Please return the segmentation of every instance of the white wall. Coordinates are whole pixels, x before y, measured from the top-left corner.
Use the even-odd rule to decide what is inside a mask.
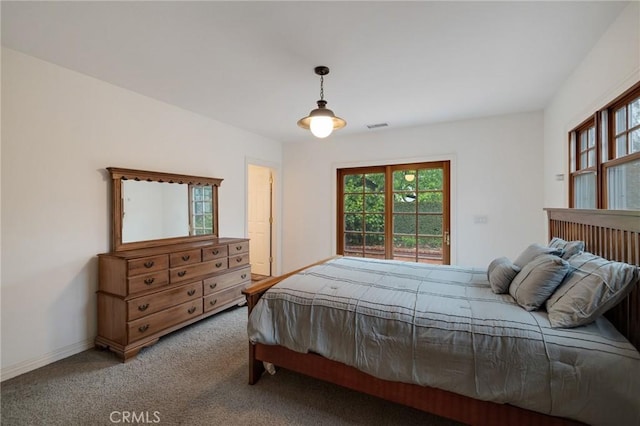
[[[2,156],[1,160],[2,228],[1,334],[2,380],[91,347],[96,331],[97,254],[110,250],[107,166],[171,172],[224,178],[219,192],[221,236],[245,236],[246,156],[277,165],[283,160],[281,144],[34,58],[8,49],[2,49]]]
[[[632,2],[623,11],[557,93],[544,112],[545,129],[544,134],[544,195],[545,207],[568,207],[568,133],[574,128],[634,84],[640,80],[640,2]],[[555,174],[564,174],[564,181],[555,180]]]
[[[545,242],[543,217],[542,158],[543,121],[541,112],[534,112],[406,129],[375,131],[365,135],[339,137],[337,133],[326,140],[318,140],[312,143],[286,144],[284,148],[283,255],[283,270],[288,271],[336,253],[335,221],[336,168],[373,164],[385,164],[448,159],[452,160],[452,263],[486,267],[493,258],[504,255],[514,258],[531,242]],[[478,215],[488,216],[487,224],[475,224],[473,218]]]

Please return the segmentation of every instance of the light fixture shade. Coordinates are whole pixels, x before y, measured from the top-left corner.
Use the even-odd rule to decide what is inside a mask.
[[[318,107],[310,112],[308,116],[301,119],[296,123],[302,128],[311,131],[313,135],[319,138],[324,138],[330,135],[334,129],[340,129],[346,125],[346,121],[341,118],[335,116],[332,110],[326,108],[326,101],[322,100],[317,101]]]
[[[329,73],[329,68],[324,66],[319,66],[314,69],[316,74],[321,76],[321,92],[320,90],[321,99],[317,101],[318,108],[311,111],[309,115],[297,121],[298,126],[306,130],[310,130],[315,137],[324,138],[330,135],[333,131],[346,126],[346,121],[339,117],[336,117],[332,110],[325,107],[327,103],[324,99],[323,81],[323,77]]]

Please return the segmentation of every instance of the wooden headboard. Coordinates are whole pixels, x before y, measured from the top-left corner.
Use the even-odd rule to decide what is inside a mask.
[[[640,211],[546,208],[549,221],[549,238],[557,237],[567,240],[580,240],[585,242],[585,250],[607,259],[632,264],[640,267]],[[605,315],[616,327],[634,346],[640,350],[640,282],[638,282],[630,294],[621,302],[609,311]]]

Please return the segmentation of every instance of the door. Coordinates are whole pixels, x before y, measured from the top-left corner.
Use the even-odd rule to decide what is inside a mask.
[[[273,220],[272,215],[273,173],[271,168],[249,164],[248,169],[248,235],[250,239],[250,251],[251,273],[266,276],[271,276],[272,272],[272,228]]]
[[[337,253],[352,256],[392,259],[425,263],[450,264],[449,161],[338,169]]]

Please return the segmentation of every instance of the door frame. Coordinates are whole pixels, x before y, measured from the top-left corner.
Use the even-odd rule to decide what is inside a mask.
[[[250,193],[248,174],[249,174],[249,165],[270,168],[273,181],[272,185],[271,210],[272,219],[271,230],[271,255],[272,259],[271,266],[271,272],[272,276],[276,276],[280,274],[282,269],[282,254],[281,235],[282,235],[281,222],[282,212],[281,205],[282,184],[280,176],[282,176],[281,168],[281,164],[254,158],[245,157],[245,195],[244,218],[244,234],[248,238],[248,208]]]
[[[353,162],[340,162],[331,164],[331,182],[332,186],[331,190],[334,195],[331,199],[330,209],[331,225],[331,245],[334,256],[337,251],[337,213],[338,203],[336,195],[337,193],[337,170],[347,168],[385,166],[430,162],[449,161],[449,211],[450,229],[449,264],[455,264],[457,261],[457,167],[457,159],[455,154],[445,154],[440,156],[420,157],[405,158],[388,160],[377,160]]]

